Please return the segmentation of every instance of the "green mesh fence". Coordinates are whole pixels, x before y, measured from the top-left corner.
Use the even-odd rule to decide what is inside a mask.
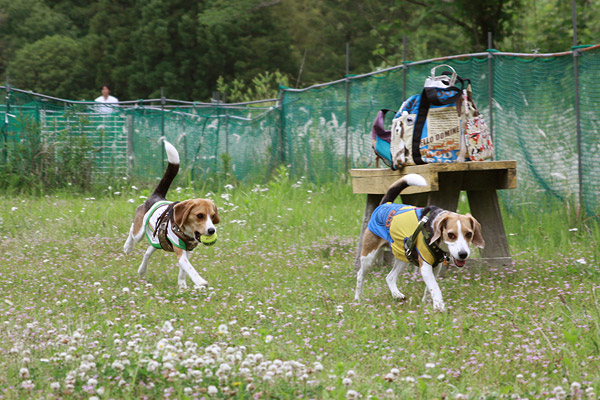
[[[303,89],[281,88],[280,99],[256,104],[217,104],[149,101],[123,102],[109,114],[100,113],[94,103],[67,101],[0,87],[0,127],[3,149],[0,166],[10,163],[10,144],[24,141],[31,126],[26,121],[37,122],[45,151],[56,152],[70,137],[86,137],[89,143],[94,175],[130,176],[136,179],[155,179],[161,176],[165,165],[165,155],[159,140],[163,135],[179,149],[183,168],[190,180],[209,179],[226,175],[241,181],[265,181],[280,164],[286,164],[295,177],[304,176],[313,182],[324,182],[340,178],[348,168],[375,167],[369,130],[377,111],[384,108],[397,110],[405,98],[421,92],[424,81],[433,66],[448,63],[463,77],[471,80],[475,102],[493,129],[497,160],[517,160],[519,189],[502,192],[505,204],[539,203],[542,198],[582,200],[588,215],[598,215],[600,206],[600,108],[600,45],[577,50],[578,98],[576,92],[573,51],[552,55],[530,55],[490,52],[405,64],[399,67]],[[577,104],[579,108],[580,136],[577,130]]]

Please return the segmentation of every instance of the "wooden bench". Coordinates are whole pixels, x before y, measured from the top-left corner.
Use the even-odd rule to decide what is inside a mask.
[[[435,205],[448,210],[456,211],[461,191],[466,191],[471,214],[480,222],[486,246],[482,251],[478,264],[495,266],[512,264],[496,191],[500,189],[513,189],[517,187],[516,170],[516,161],[491,161],[485,162],[442,163],[413,166],[407,166],[397,172],[388,168],[382,169],[353,169],[349,172],[352,178],[353,192],[359,194],[367,194],[366,204],[361,231],[361,239],[372,213],[391,184],[404,175],[411,173],[417,173],[424,177],[430,185],[426,187],[408,187],[401,195],[402,203],[418,206]],[[362,243],[359,243],[359,252]]]

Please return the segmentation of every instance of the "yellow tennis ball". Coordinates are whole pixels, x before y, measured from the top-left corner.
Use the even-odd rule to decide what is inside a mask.
[[[202,243],[205,245],[210,246],[216,243],[217,239],[217,234],[216,232],[213,234],[208,236],[204,235],[201,235],[200,238],[201,243]]]

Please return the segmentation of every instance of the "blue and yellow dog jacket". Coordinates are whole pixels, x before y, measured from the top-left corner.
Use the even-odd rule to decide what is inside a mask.
[[[419,227],[419,223],[423,215],[423,208],[408,205],[391,203],[387,203],[379,206],[372,213],[371,218],[368,224],[368,229],[376,235],[389,242],[391,251],[397,259],[407,262],[415,261],[407,259],[405,248],[405,242],[410,239]],[[423,233],[424,229],[416,235],[416,244],[415,249],[419,257],[434,267],[440,260],[439,254],[435,254],[427,243]]]

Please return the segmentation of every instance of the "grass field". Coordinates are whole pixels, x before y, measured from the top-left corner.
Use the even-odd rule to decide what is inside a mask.
[[[442,314],[419,302],[425,287],[419,275],[402,275],[398,286],[409,298],[401,304],[393,300],[385,283],[386,267],[376,268],[367,278],[363,302],[355,304],[353,262],[365,198],[352,194],[348,185],[314,187],[282,177],[263,187],[221,188],[218,193],[173,189],[170,199],[211,196],[220,206],[219,242],[211,247],[198,247],[190,260],[211,288],[178,292],[175,255],[155,252],[144,281],[136,275],[146,245],[140,245],[127,257],[121,251],[135,207],[149,191],[133,189],[96,198],[71,195],[3,198],[0,207],[0,399],[61,398],[90,399],[308,398],[323,399],[394,399],[596,398],[600,393],[600,231],[596,222],[579,223],[566,207],[543,213],[534,204],[504,214],[515,266],[488,270],[450,269],[440,284],[448,310]]]

